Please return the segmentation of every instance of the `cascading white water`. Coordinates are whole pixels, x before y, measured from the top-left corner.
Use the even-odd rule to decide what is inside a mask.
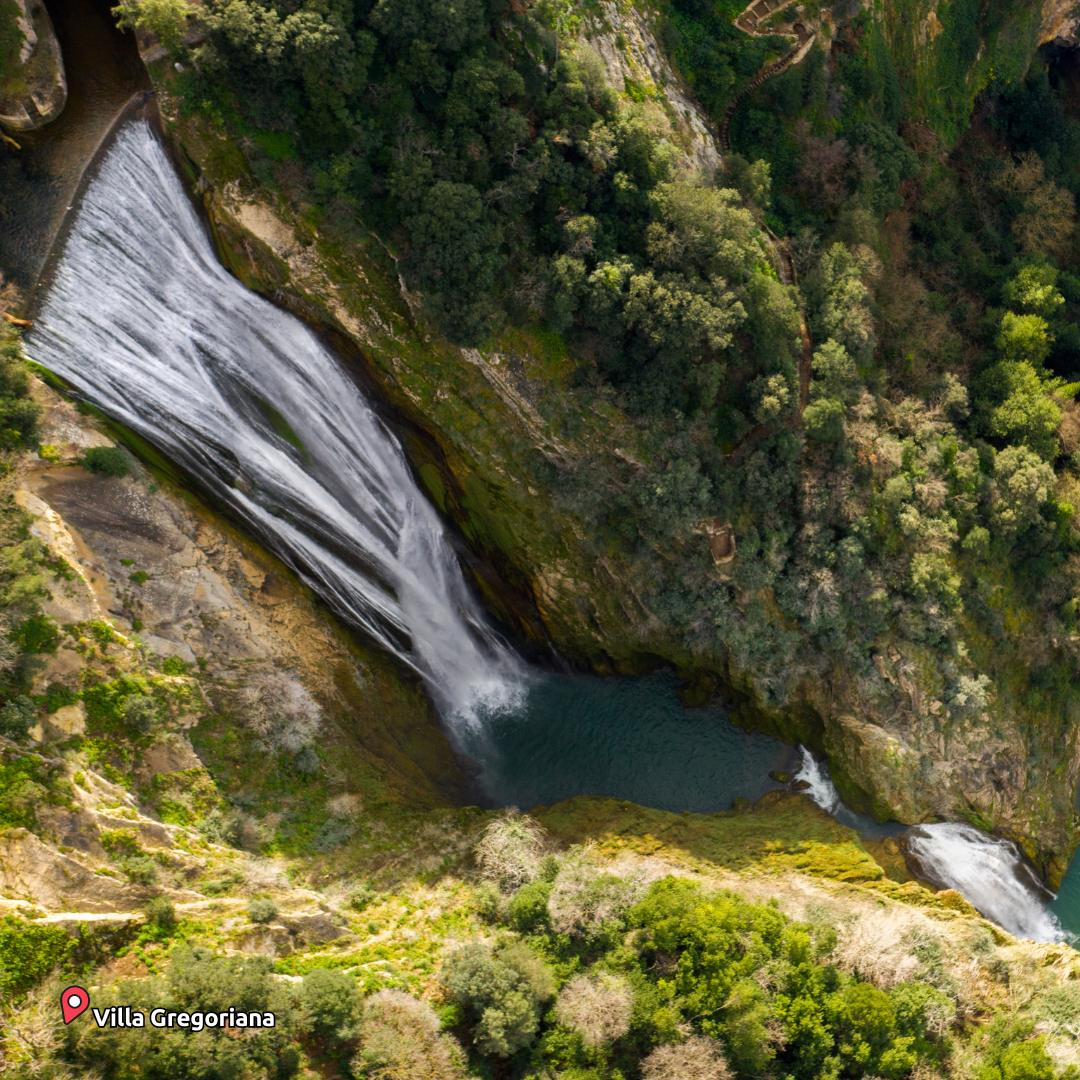
[[[1051,897],[1014,843],[988,835],[969,825],[960,823],[939,823],[918,826],[908,831],[903,841],[910,859],[916,864],[919,875],[939,887],[955,889],[983,914],[1015,935],[1041,941],[1060,942],[1066,938],[1058,920],[1044,905]],[[795,778],[808,784],[806,794],[817,804],[844,824],[863,830],[861,820],[844,806],[823,764],[816,761],[804,747],[800,747],[803,762]]]
[[[956,889],[979,911],[1016,936],[1047,942],[1061,942],[1067,938],[1057,919],[1044,905],[1051,898],[1014,843],[985,834],[971,825],[960,823],[940,823],[916,826],[909,834],[906,843],[909,854],[917,863],[922,875],[937,885]]]
[[[33,359],[62,376],[100,408],[146,438],[236,512],[345,619],[360,627],[423,676],[447,719],[475,720],[478,711],[512,709],[524,698],[525,666],[491,629],[467,588],[436,513],[416,486],[400,447],[335,359],[302,323],[251,292],[222,268],[168,158],[147,123],[138,121],[121,130],[86,192],[27,348]]]
[[[840,797],[827,773],[826,769],[822,764],[818,763],[805,747],[799,746],[802,757],[801,766],[793,779],[809,784],[806,792],[815,803],[831,815],[842,805]]]
[[[335,359],[302,324],[249,291],[223,270],[162,149],[147,124],[135,122],[122,129],[83,198],[62,259],[28,344],[32,357],[63,376],[89,399],[157,446],[243,519],[338,612],[416,670],[451,723],[521,706],[529,679],[524,665],[490,628],[467,588],[436,514],[416,486],[399,447]],[[962,825],[920,826],[908,843],[930,878],[960,890],[975,906],[1013,932],[1045,940],[1062,940],[1061,928],[1039,902],[1037,882],[1014,846]],[[844,807],[824,768],[804,750],[800,773],[815,802],[853,828],[866,826]]]

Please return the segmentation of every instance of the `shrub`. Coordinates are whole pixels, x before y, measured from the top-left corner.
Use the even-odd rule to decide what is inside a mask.
[[[321,825],[310,845],[311,849],[318,853],[327,853],[340,847],[344,844],[355,834],[356,828],[355,824],[347,818],[335,816],[330,818]]]
[[[305,976],[299,992],[304,1029],[317,1035],[342,1042],[356,1036],[355,1024],[360,1010],[362,1000],[356,979],[339,970],[317,968]]]
[[[128,453],[118,446],[111,447],[94,447],[89,449],[80,461],[85,468],[94,473],[110,477],[124,477],[130,474],[132,470],[132,462]]]
[[[322,766],[322,762],[315,748],[309,745],[302,748],[295,758],[294,763],[295,767],[301,772],[308,775],[313,775],[319,772]]]
[[[106,852],[115,857],[140,854],[141,850],[138,840],[138,833],[132,828],[120,828],[118,829],[102,829],[100,835],[100,841]]]
[[[143,734],[147,734],[152,731],[158,719],[158,708],[152,697],[142,694],[133,694],[123,698],[119,708],[119,713],[121,718],[127,726]]]
[[[321,708],[300,680],[290,673],[271,671],[256,673],[249,678],[247,685],[240,693],[245,725],[258,736],[265,751],[269,752],[284,751],[297,754],[312,742],[321,725],[322,717]]]
[[[189,664],[176,656],[169,656],[164,659],[161,666],[163,674],[171,676],[183,676],[187,674]]]
[[[19,998],[56,968],[61,967],[66,963],[76,943],[62,927],[37,925],[7,914],[0,922],[0,999],[9,1000]]]
[[[279,913],[279,907],[271,898],[255,898],[248,903],[248,917],[255,924],[266,924],[272,922]]]
[[[512,808],[488,824],[475,850],[475,858],[483,876],[505,890],[514,890],[537,877],[545,854],[546,836],[541,826],[531,818]]]
[[[721,1043],[717,1039],[705,1036],[693,1036],[678,1044],[666,1044],[658,1047],[645,1058],[642,1064],[642,1080],[731,1080],[733,1075],[724,1055]]]
[[[508,922],[515,929],[523,933],[528,933],[538,929],[549,923],[548,903],[552,889],[552,883],[543,881],[536,881],[521,887],[508,904]]]
[[[498,919],[502,905],[502,895],[497,887],[489,882],[483,882],[473,891],[472,900],[473,909],[484,921],[493,922]]]
[[[171,901],[164,897],[154,897],[144,907],[145,914],[149,925],[165,932],[171,931],[176,924],[177,918],[175,907]]]
[[[579,936],[589,936],[600,932],[606,924],[619,917],[642,896],[648,883],[631,875],[619,876],[604,872],[586,858],[577,858],[565,864],[553,885],[548,904],[551,925],[556,932]]]
[[[372,1080],[457,1080],[463,1075],[461,1051],[453,1039],[440,1034],[439,1020],[429,1005],[399,990],[383,990],[366,999],[361,1033],[361,1049],[352,1062],[353,1074]]]
[[[443,981],[454,998],[469,1010],[475,1022],[472,1029],[474,1039],[483,1052],[498,1057],[508,1057],[531,1042],[539,1025],[541,1003],[552,996],[554,988],[552,977],[544,964],[526,946],[518,944],[495,956],[488,947],[474,942],[459,949],[451,955],[443,969]]]
[[[348,901],[351,908],[357,911],[363,911],[377,900],[379,894],[374,890],[365,884],[359,885],[350,892]]]
[[[10,739],[17,740],[26,737],[30,729],[37,721],[37,707],[32,700],[23,694],[0,709],[0,734]]]
[[[9,638],[26,652],[33,653],[55,653],[61,639],[61,635],[54,620],[45,616],[35,616],[24,621],[10,632]]]
[[[120,866],[131,882],[142,885],[150,885],[158,880],[158,866],[150,856],[144,855],[133,855],[120,860]]]
[[[626,980],[615,975],[603,972],[598,974],[577,976],[569,981],[560,992],[554,1012],[559,1023],[580,1035],[587,1046],[594,1048],[607,1044],[623,1036],[629,1031],[633,1005],[633,995]]]

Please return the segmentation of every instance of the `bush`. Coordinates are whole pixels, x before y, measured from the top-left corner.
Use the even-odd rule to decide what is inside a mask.
[[[514,808],[488,824],[475,850],[475,857],[483,876],[505,890],[514,890],[537,877],[545,854],[546,834],[538,823]]]
[[[271,898],[255,898],[248,903],[248,917],[255,924],[266,924],[272,922],[279,913],[279,907]]]
[[[124,697],[118,710],[121,718],[127,726],[142,734],[147,734],[152,731],[158,719],[158,708],[152,697],[142,694],[135,694]]]
[[[350,892],[348,901],[351,908],[357,911],[363,911],[377,900],[379,894],[367,885],[361,884],[355,888]]]
[[[335,816],[330,818],[321,825],[310,845],[313,852],[320,853],[327,853],[340,847],[355,835],[356,828],[355,824],[347,818]]]
[[[55,969],[63,966],[69,958],[76,944],[63,928],[55,926],[41,926],[7,914],[0,922],[0,998],[8,1001],[19,998]]]
[[[144,907],[145,914],[149,925],[165,932],[171,931],[176,926],[177,918],[174,904],[165,897],[154,897]]]
[[[110,477],[124,477],[130,474],[132,470],[132,460],[126,451],[119,447],[94,447],[89,449],[80,461],[85,468],[94,473]]]
[[[15,740],[24,738],[37,721],[38,711],[37,707],[32,700],[23,694],[0,709],[0,735]]]
[[[305,976],[298,995],[302,1011],[304,1029],[319,1036],[337,1041],[344,1041],[355,1037],[356,1031],[355,1025],[360,1011],[362,999],[356,980],[342,971],[320,968],[312,971]]]
[[[560,992],[555,1009],[555,1015],[559,1023],[580,1035],[587,1047],[594,1048],[607,1044],[625,1035],[629,1030],[634,1001],[627,980],[615,975],[603,972],[595,975],[579,975],[570,980]]]
[[[548,903],[552,889],[552,883],[544,881],[536,881],[521,887],[508,904],[508,922],[515,929],[523,933],[533,932],[549,923]]]
[[[313,741],[321,725],[323,712],[312,695],[296,676],[285,672],[270,671],[253,674],[239,696],[244,710],[244,724],[259,737],[263,749],[267,752],[285,751],[296,755]]]
[[[351,1062],[354,1074],[367,1080],[457,1080],[464,1076],[460,1049],[452,1038],[440,1034],[439,1020],[429,1005],[397,990],[383,990],[366,999],[361,1033],[361,1049]]]
[[[716,1039],[705,1036],[693,1036],[683,1042],[676,1044],[666,1044],[656,1048],[642,1063],[642,1080],[731,1080],[733,1075],[724,1055],[721,1043]]]
[[[641,896],[647,886],[646,882],[603,872],[600,868],[585,858],[577,858],[564,864],[553,886],[548,903],[548,909],[552,927],[558,933],[586,937],[600,933],[606,925],[624,914]]]
[[[145,886],[153,884],[158,878],[158,867],[152,857],[145,855],[133,855],[120,860],[120,866],[131,882]]]
[[[469,1010],[474,1023],[472,1030],[475,1041],[483,1052],[502,1058],[507,1058],[532,1042],[539,1025],[541,1004],[553,995],[554,983],[546,966],[525,945],[512,946],[496,956],[485,944],[473,943],[459,949],[451,955],[443,969],[443,981],[454,998]]]

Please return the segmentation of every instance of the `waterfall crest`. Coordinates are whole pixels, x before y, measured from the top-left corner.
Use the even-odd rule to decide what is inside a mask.
[[[525,696],[525,666],[492,629],[468,589],[437,515],[415,484],[398,442],[377,417],[337,360],[301,322],[248,290],[222,268],[166,154],[147,123],[137,120],[121,130],[85,195],[28,345],[30,355],[158,448],[232,509],[345,620],[360,628],[422,676],[447,719],[474,723],[479,713],[515,708]]]

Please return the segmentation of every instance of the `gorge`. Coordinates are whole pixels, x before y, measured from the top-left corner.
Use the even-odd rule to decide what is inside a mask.
[[[1071,234],[1080,165],[1069,12],[793,5],[516,5],[500,13],[472,0],[149,1],[79,2],[52,16],[61,45],[86,21],[96,45],[65,50],[69,102],[60,119],[0,146],[0,505],[0,1065],[26,1075],[335,1077],[371,1080],[683,1080],[696,1078],[1068,1080],[1080,1066],[1080,860],[1078,700],[1080,263]],[[239,985],[283,1019],[273,1036],[179,1044],[77,1035],[38,1019],[61,978],[113,1004],[203,1009],[205,995]],[[0,0],[0,80],[10,61]]]
[[[308,584],[339,617],[363,632],[422,678],[447,725],[454,746],[480,763],[479,790],[497,805],[544,805],[581,795],[609,795],[665,810],[726,811],[734,798],[757,799],[773,786],[767,773],[786,771],[793,752],[764,736],[739,732],[717,711],[692,716],[679,706],[670,683],[549,674],[528,667],[496,632],[472,597],[433,508],[413,480],[399,445],[334,356],[299,321],[252,294],[222,268],[157,136],[145,120],[121,126],[78,205],[27,344],[30,357],[68,381],[78,395],[141,436],[177,465],[214,504],[226,507]],[[916,832],[910,846],[926,877],[961,893],[1011,931],[1040,940],[1062,940],[1057,922],[1038,913],[1040,885],[1014,846],[988,841],[977,830],[932,825]],[[804,749],[800,773],[818,804],[867,836],[896,835],[850,813]]]

